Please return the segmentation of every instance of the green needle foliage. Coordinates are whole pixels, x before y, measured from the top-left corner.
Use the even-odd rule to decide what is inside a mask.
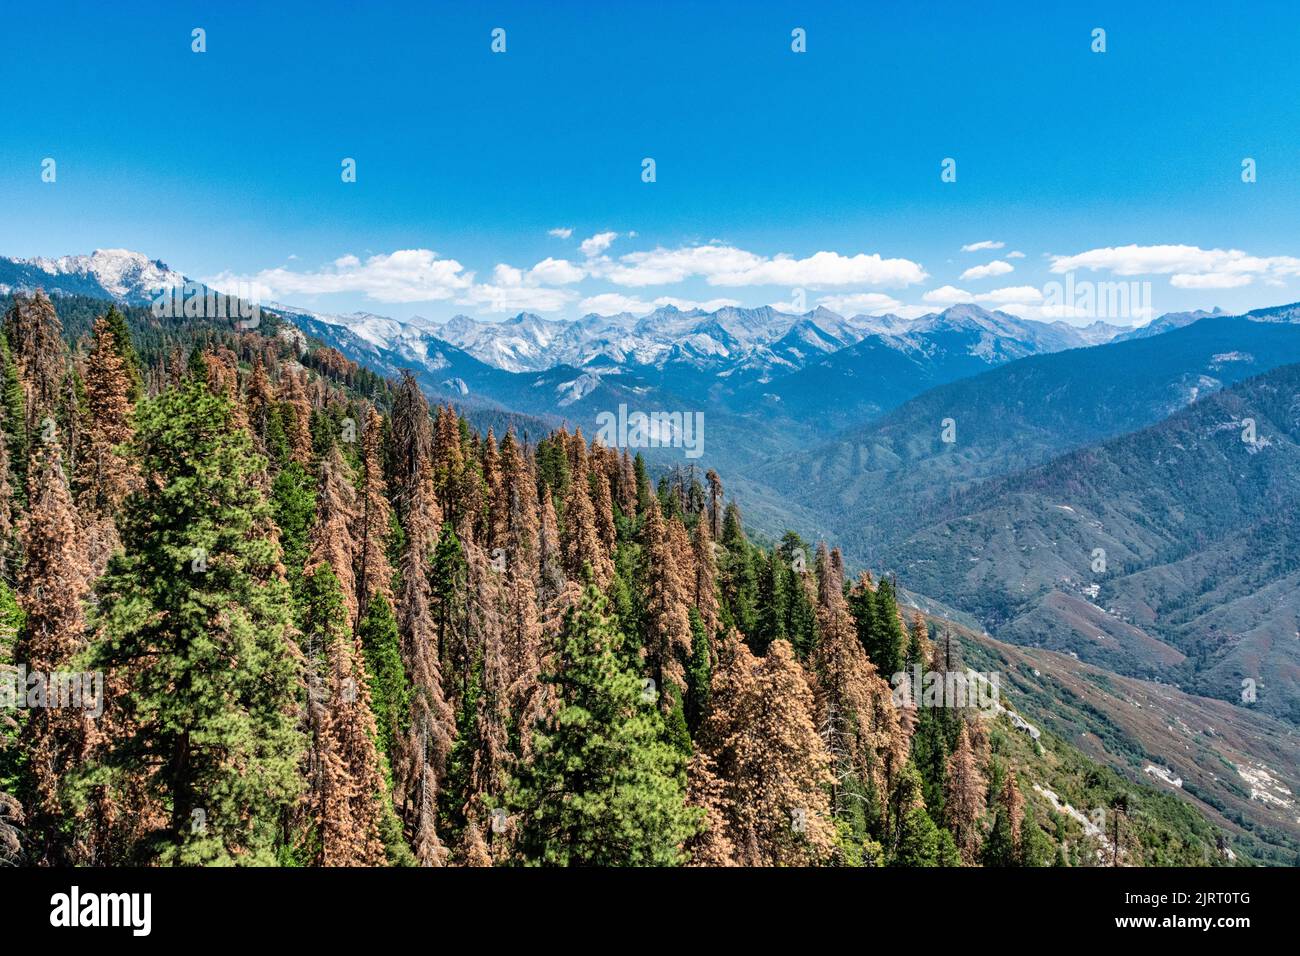
[[[699,812],[685,806],[683,757],[664,740],[664,725],[655,703],[644,696],[641,677],[621,664],[618,653],[622,641],[600,592],[589,581],[579,605],[568,612],[556,651],[553,672],[544,678],[558,696],[559,710],[535,736],[535,762],[517,779],[513,802],[520,816],[519,850],[527,862],[535,865],[640,866],[673,865],[683,862],[681,846],[698,828]]]
[[[143,406],[138,417],[137,450],[148,481],[142,491],[128,499],[122,533],[124,547],[99,585],[99,637],[89,652],[90,666],[105,670],[119,733],[81,776],[83,786],[104,788],[109,800],[128,805],[132,794],[143,790],[168,810],[166,819],[142,821],[140,831],[127,835],[134,860],[167,864],[272,864],[281,817],[302,788],[298,765],[304,742],[294,725],[299,675],[288,637],[290,600],[285,583],[273,573],[280,555],[271,535],[271,510],[253,478],[262,465],[246,432],[234,426],[230,404],[193,379]]]

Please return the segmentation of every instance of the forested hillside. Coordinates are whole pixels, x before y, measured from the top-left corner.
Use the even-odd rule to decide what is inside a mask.
[[[247,331],[199,322],[38,295],[12,301],[4,317],[0,513],[5,673],[102,675],[102,688],[79,708],[38,703],[0,711],[0,856],[24,864],[987,866],[1221,863],[1217,830],[1184,804],[1104,770],[1062,741],[1029,732],[1005,700],[997,710],[899,704],[886,677],[909,669],[952,673],[962,663],[920,616],[900,609],[893,580],[847,579],[842,556],[789,535],[771,549],[752,544],[719,476],[654,480],[643,461],[562,430],[542,436],[474,429],[449,406],[432,409],[414,376],[390,382],[272,320]]]

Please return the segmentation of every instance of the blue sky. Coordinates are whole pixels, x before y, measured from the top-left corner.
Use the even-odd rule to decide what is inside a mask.
[[[8,95],[0,155],[0,254],[27,257],[130,247],[181,271],[315,309],[443,318],[459,312],[498,319],[524,308],[558,318],[658,303],[825,304],[840,311],[916,313],[966,299],[1036,317],[1092,318],[1043,305],[1052,281],[1149,282],[1153,312],[1217,305],[1236,310],[1300,299],[1300,57],[1300,4],[669,3],[48,4],[9,8],[0,76]],[[206,29],[207,53],[191,52],[192,28]],[[357,182],[341,182],[342,158],[356,159]],[[506,53],[491,53],[491,30],[506,30]],[[807,53],[791,51],[793,28],[806,29]],[[57,160],[57,181],[41,182],[43,158]],[[1106,53],[1091,52],[1093,28],[1106,29]],[[957,182],[941,182],[943,159],[956,159]],[[1242,160],[1255,159],[1258,181],[1242,183]],[[642,182],[643,158],[655,159],[656,182]]]

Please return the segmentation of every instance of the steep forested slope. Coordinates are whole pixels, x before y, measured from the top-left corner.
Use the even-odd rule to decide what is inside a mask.
[[[1,518],[7,673],[69,673],[98,684],[91,711],[49,697],[6,716],[0,771],[6,820],[22,819],[20,840],[0,831],[0,851],[29,863],[365,865],[798,865],[1019,865],[1225,861],[1204,819],[1161,812],[1141,817],[1116,850],[1034,789],[1120,786],[1061,742],[1027,744],[1005,709],[981,716],[962,700],[905,705],[884,677],[910,667],[951,670],[957,665],[919,617],[902,615],[892,581],[845,581],[842,556],[788,534],[774,549],[752,545],[719,477],[652,481],[643,462],[560,429],[525,443],[514,431],[478,433],[448,405],[432,411],[414,376],[392,383],[367,375],[336,351],[271,324],[250,331],[197,322],[192,331],[109,310],[69,344],[54,304],[42,297],[16,299],[5,315]]]

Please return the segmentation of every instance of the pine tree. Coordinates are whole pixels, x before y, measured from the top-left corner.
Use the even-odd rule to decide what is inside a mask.
[[[512,431],[508,432],[501,444],[501,500],[494,505],[505,525],[503,536],[505,567],[505,634],[509,684],[509,710],[518,717],[516,731],[522,755],[531,747],[530,715],[536,713],[537,676],[540,668],[542,631],[538,601],[540,578],[540,530],[535,479]]]
[[[310,426],[312,410],[303,379],[298,373],[286,369],[281,376],[279,394],[281,417],[291,459],[310,472],[313,462],[312,436]]]
[[[971,864],[977,859],[980,839],[980,821],[987,799],[987,785],[979,769],[964,719],[960,727],[956,746],[948,761],[944,805],[946,822],[953,835],[963,860]]]
[[[373,866],[384,862],[380,825],[384,807],[390,798],[375,744],[376,731],[367,677],[361,663],[362,651],[351,635],[350,617],[341,588],[329,563],[323,562],[307,575],[303,638],[306,661],[309,720],[313,736],[310,802],[318,840],[314,863],[323,866]]]
[[[461,521],[467,517],[472,518],[470,503],[464,499],[466,462],[459,420],[450,406],[443,405],[438,408],[433,428],[431,451],[434,483],[438,502],[444,511],[444,520],[450,523],[454,529],[460,530]]]
[[[725,788],[720,810],[726,819],[725,834],[743,866],[805,865],[827,861],[836,842],[827,791],[831,782],[830,757],[813,721],[813,696],[787,641],[775,641],[764,658],[755,658],[733,630],[719,651],[720,667],[714,676],[711,711],[700,734],[702,750],[710,757]]]
[[[644,582],[644,618],[642,644],[646,651],[653,676],[659,688],[664,689],[672,684],[683,696],[687,690],[683,664],[691,652],[692,643],[689,618],[690,591],[693,580],[689,584],[679,563],[680,551],[674,546],[672,522],[664,522],[657,499],[652,499],[645,514],[642,532],[642,578]]]
[[[28,460],[28,439],[25,394],[19,375],[18,365],[11,353],[6,335],[0,335],[0,426],[3,430],[3,438],[8,460],[7,480],[11,486],[15,504],[19,509],[27,503],[26,480]]]
[[[476,694],[464,702],[466,717],[472,721],[472,733],[467,735],[471,746],[467,785],[461,810],[472,826],[486,825],[488,816],[504,794],[512,761],[509,745],[510,665],[505,634],[506,622],[505,579],[492,566],[477,544],[467,547],[467,579],[469,640],[477,663]]]
[[[115,351],[128,382],[127,395],[127,402],[133,406],[143,397],[143,381],[140,362],[125,316],[115,305],[111,305],[103,318],[107,323],[111,334]]]
[[[607,548],[603,545],[597,528],[596,513],[591,498],[585,455],[578,460],[564,504],[561,544],[565,572],[570,579],[581,579],[584,566],[591,566],[597,585],[602,589],[607,587],[613,575],[613,565]]]
[[[908,628],[908,641],[904,664],[908,667],[919,663],[924,669],[932,659],[935,648],[930,640],[928,627],[922,614],[918,611],[913,615],[911,623]],[[946,663],[943,670],[947,671],[951,670],[950,664]]]
[[[130,396],[133,384],[118,352],[118,346],[110,321],[101,317],[94,324],[95,344],[86,366],[86,387],[89,415],[85,446],[80,464],[80,506],[85,514],[111,518],[136,482],[138,476],[122,452],[132,436]]]
[[[310,551],[310,535],[316,513],[316,484],[313,478],[298,461],[289,461],[276,475],[272,483],[271,494],[272,516],[280,532],[280,541],[286,574],[292,593],[298,596]]]
[[[724,491],[720,477],[715,470],[709,469],[706,473],[706,480],[709,486],[709,506],[708,515],[711,536],[716,540],[721,533],[721,524],[722,518],[721,507]]]
[[[710,637],[718,633],[720,622],[720,611],[717,590],[717,565],[714,541],[707,520],[698,520],[695,526],[692,541],[693,587],[692,602],[702,621],[706,634]]]
[[[308,573],[323,564],[330,565],[341,592],[349,622],[356,621],[359,611],[354,566],[355,539],[352,532],[358,520],[356,494],[351,475],[337,443],[331,443],[329,451],[320,458],[316,518],[310,535],[307,568]]]
[[[592,504],[597,535],[602,546],[601,554],[607,556],[613,553],[617,537],[613,499],[610,481],[606,469],[602,466],[603,450],[597,447],[593,449],[592,464],[589,474],[589,491]]]
[[[878,675],[862,649],[842,591],[842,564],[831,559],[823,545],[818,548],[817,564],[819,589],[817,615],[819,640],[809,660],[813,677],[816,723],[833,761],[832,801],[836,815],[842,819],[859,817],[859,801],[867,794],[887,794],[892,788],[894,778],[906,759],[907,743],[900,729],[889,686]],[[879,812],[873,808],[867,808],[868,818]]]
[[[589,582],[578,605],[567,614],[546,681],[555,689],[559,710],[536,735],[533,762],[522,770],[511,799],[519,815],[518,849],[525,862],[543,865],[673,865],[683,861],[682,847],[698,828],[701,812],[685,806],[684,766],[680,755],[662,741],[664,724],[655,709],[644,701],[639,678],[619,663],[620,637],[608,615],[605,597]]]
[[[898,846],[893,862],[897,866],[914,868],[921,867],[933,867],[941,865],[940,857],[941,841],[940,832],[923,805],[908,809],[901,822]]]
[[[399,743],[407,731],[410,712],[410,692],[401,655],[401,639],[391,606],[383,594],[375,594],[368,602],[366,612],[359,623],[356,634],[362,645],[371,692],[371,701],[376,721],[378,746],[390,764],[396,760]]]
[[[138,784],[166,819],[136,850],[141,858],[166,863],[271,863],[281,817],[299,793],[297,766],[302,744],[292,716],[297,673],[288,638],[287,589],[275,572],[280,556],[274,540],[256,535],[253,529],[270,524],[269,509],[252,479],[262,465],[253,453],[248,433],[234,427],[231,405],[192,380],[143,407],[135,447],[149,482],[127,502],[122,532],[124,549],[99,585],[98,635],[90,659],[119,691],[109,699],[121,732],[105,741],[91,766],[92,778],[119,792]]]
[[[922,794],[922,779],[915,766],[909,762],[902,768],[892,795],[892,865],[908,867],[930,867],[939,865],[940,834],[926,808]]]
[[[697,833],[687,843],[685,849],[691,866],[703,867],[729,867],[737,865],[737,852],[728,835],[728,821],[734,811],[727,796],[725,783],[716,775],[713,762],[707,754],[697,750],[690,758],[687,769],[688,787],[688,805],[698,808],[704,813]]]
[[[773,641],[789,638],[785,632],[786,609],[784,568],[779,553],[775,549],[765,556],[760,553],[754,561],[757,571],[755,628],[748,640],[753,653],[763,656]]]
[[[1016,780],[1016,775],[1013,769],[1008,768],[998,798],[999,806],[1005,810],[1010,832],[1012,846],[1017,853],[1020,848],[1025,801],[1019,790]]]
[[[634,459],[633,472],[636,488],[636,512],[638,516],[643,515],[648,506],[653,494],[648,477],[644,457],[638,452]]]
[[[355,544],[355,578],[359,613],[367,614],[372,597],[382,598],[386,604],[393,600],[391,585],[393,573],[387,549],[392,514],[382,464],[382,419],[372,406],[368,413],[362,437],[361,478],[357,515],[352,535]]]
[[[40,289],[31,298],[17,295],[5,319],[5,332],[23,390],[23,403],[26,415],[25,428],[29,445],[41,428],[41,423],[45,418],[54,416],[61,400],[61,387],[65,378],[67,349],[62,336],[62,325],[50,300]]]
[[[32,490],[29,512],[20,529],[25,559],[19,576],[17,598],[24,615],[14,650],[14,660],[25,664],[31,673],[47,674],[66,670],[85,645],[83,603],[88,596],[90,570],[85,556],[57,441],[38,445],[30,466]],[[29,841],[36,858],[55,863],[69,863],[70,842],[60,823],[65,814],[60,789],[62,777],[82,759],[93,732],[89,716],[81,711],[56,706],[33,709],[22,731],[21,744],[27,758],[31,784]]]
[[[399,598],[399,625],[401,633],[403,662],[411,685],[411,711],[407,735],[401,751],[398,794],[413,838],[416,858],[421,865],[443,865],[448,854],[437,832],[436,814],[438,796],[456,731],[454,712],[444,693],[438,628],[432,608],[432,595],[426,566],[427,546],[431,534],[423,527],[425,510],[418,496],[408,504],[407,536],[400,567],[402,586]]]
[[[1017,865],[1017,857],[1015,845],[1011,830],[1010,818],[1005,808],[999,805],[996,811],[993,825],[984,842],[980,852],[980,864],[986,867],[1010,867]]]
[[[685,700],[685,716],[689,730],[693,736],[698,730],[709,710],[710,704],[713,665],[715,656],[709,634],[697,609],[691,607],[689,615],[692,638],[691,653],[686,670],[687,692]]]

